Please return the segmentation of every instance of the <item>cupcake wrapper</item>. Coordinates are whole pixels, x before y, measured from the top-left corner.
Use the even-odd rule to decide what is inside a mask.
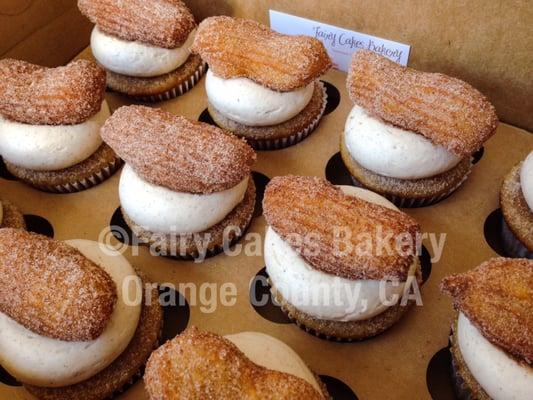
[[[268,151],[277,150],[291,146],[303,140],[315,130],[323,116],[327,105],[327,95],[325,86],[320,82],[323,93],[323,103],[321,111],[308,127],[299,132],[287,137],[275,139],[246,139],[249,144],[256,150],[263,151]]]
[[[451,376],[453,383],[455,393],[458,400],[476,400],[473,395],[468,386],[464,380],[459,373],[454,357],[452,355],[451,360]]]
[[[144,375],[146,365],[148,358],[138,371],[130,377],[130,379],[121,387],[115,391],[114,391],[112,395],[108,396],[105,400],[113,400],[119,397],[135,385],[139,381],[141,380]],[[162,340],[163,334],[163,326],[165,322],[163,319],[163,324],[158,335],[158,339],[154,345],[153,350],[154,351],[163,344],[164,344]]]
[[[235,244],[245,235],[248,230],[252,220],[251,218],[250,221],[242,231],[240,235],[236,235],[225,247],[224,244],[215,246],[214,248],[206,250],[205,258],[211,258],[220,254],[224,252],[225,248],[231,247]],[[187,261],[193,261],[199,257],[199,253],[197,252],[195,253],[188,253],[183,255],[179,254],[173,255],[167,255],[161,254],[161,256],[173,259]],[[147,246],[152,246],[152,244],[148,242],[142,241],[139,237],[139,241],[140,241]],[[160,251],[158,247],[156,250]]]
[[[416,208],[429,206],[437,203],[447,198],[461,186],[467,179],[471,172],[471,168],[464,176],[462,180],[455,186],[450,189],[446,192],[435,196],[423,198],[407,198],[385,193],[379,193],[385,197],[399,208]],[[367,188],[353,176],[351,176],[352,181],[355,186],[363,188]]]
[[[97,185],[108,179],[110,177],[120,168],[123,162],[120,158],[116,158],[113,162],[109,164],[97,173],[80,181],[78,181],[61,185],[32,185],[37,189],[48,192],[62,194],[69,193],[73,193],[85,190]]]
[[[517,258],[524,258],[533,259],[533,252],[528,250],[515,236],[506,222],[502,217],[501,231],[502,243],[505,251],[509,256]]]
[[[193,88],[199,81],[205,73],[207,69],[207,64],[202,63],[198,69],[187,80],[183,82],[177,87],[171,89],[165,92],[156,95],[140,96],[130,96],[140,101],[152,103],[170,100],[184,94]]]

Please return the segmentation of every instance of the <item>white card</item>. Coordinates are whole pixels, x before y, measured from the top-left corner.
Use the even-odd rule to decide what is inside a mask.
[[[317,38],[323,42],[329,54],[333,61],[335,68],[344,71],[348,70],[353,54],[360,49],[369,49],[390,59],[402,65],[407,65],[410,49],[409,45],[404,44],[357,32],[280,12],[272,10],[270,10],[270,24],[272,29],[280,33],[292,35],[305,35]]]

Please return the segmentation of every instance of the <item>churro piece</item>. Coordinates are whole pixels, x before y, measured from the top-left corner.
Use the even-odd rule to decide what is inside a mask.
[[[80,60],[72,62],[66,66],[54,68],[48,68],[13,59],[2,59],[0,63],[0,113],[9,119],[24,123],[36,125],[66,125],[82,123],[97,113],[100,109],[104,98],[106,83],[106,76],[105,71],[92,61]]]
[[[282,176],[273,178],[266,188],[263,204],[264,214],[268,224],[279,235],[311,265],[318,270],[352,280],[363,279],[369,280],[396,279],[405,281],[416,256],[416,242],[420,229],[416,221],[405,213],[367,202],[346,194],[323,179],[315,177]]]
[[[228,400],[255,399],[323,399],[322,395],[304,380],[292,375],[267,369],[252,362],[231,341],[212,333],[200,331],[193,326],[152,353],[147,365],[144,380],[150,399],[158,400],[197,399],[224,399]]]
[[[251,147],[244,141],[219,128],[203,123],[190,120],[159,109],[155,109],[143,106],[126,106],[118,109],[106,122],[102,128],[101,133],[105,142],[146,181],[155,185],[162,186],[174,191],[192,193],[212,193],[232,188],[249,175],[256,156]]]
[[[423,72],[402,66],[370,51],[362,50],[355,54],[348,74],[347,87],[351,100],[386,122],[420,134],[437,144],[458,155],[467,156],[478,150],[496,131],[498,120],[494,107],[480,92],[465,82],[442,74]]]
[[[105,271],[82,255],[80,252],[64,243],[36,234],[16,229],[5,228],[0,230],[0,311],[35,333],[55,339],[67,341],[89,341],[98,338],[106,327],[111,317],[117,299],[116,286],[110,277]]]
[[[78,0],[78,6],[80,10],[90,21],[98,26],[103,32],[127,41],[137,41],[159,47],[172,49],[182,46],[190,33],[196,26],[194,17],[186,5],[181,0],[130,0],[126,1],[118,0]]]
[[[480,330],[484,337],[494,344],[501,347],[510,354],[523,360],[531,365],[533,360],[533,260],[504,258],[494,258],[483,263],[476,268],[468,272],[445,277],[441,283],[441,291],[453,297],[455,308],[465,314],[470,321]]]
[[[204,59],[215,74],[225,79],[241,77],[245,77],[271,89],[282,92],[291,91],[306,86],[326,72],[332,66],[331,61],[323,45],[319,40],[305,36],[292,36],[279,34],[254,21],[221,16],[208,18],[200,24],[191,51],[198,54]]]

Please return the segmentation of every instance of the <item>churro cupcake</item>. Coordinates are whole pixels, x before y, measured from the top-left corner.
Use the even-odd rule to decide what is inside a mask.
[[[213,254],[228,246],[244,233],[251,220],[255,203],[255,188],[251,173],[251,167],[256,158],[254,151],[242,140],[216,127],[177,116],[161,110],[140,106],[129,106],[118,109],[102,128],[102,137],[126,162],[119,184],[119,195],[124,219],[140,241],[150,245],[153,251],[161,255],[192,258]]]
[[[158,301],[158,291],[152,291],[150,301],[143,301],[142,281],[127,260],[117,252],[98,243],[86,240],[72,240],[61,242],[17,229],[0,229],[0,344],[0,364],[32,394],[42,400],[63,400],[80,399],[103,400],[119,391],[140,373],[150,354],[157,345],[162,327],[162,311]]]
[[[151,400],[202,399],[248,400],[257,399],[330,399],[325,386],[316,375],[312,373],[301,358],[288,346],[279,340],[265,334],[256,332],[245,332],[222,337],[213,333],[200,331],[193,326],[162,346],[153,353],[148,362],[144,378],[146,388]]]
[[[0,153],[9,172],[26,183],[40,190],[60,193],[80,191],[91,187],[108,178],[120,166],[121,162],[110,148],[102,142],[99,131],[110,112],[104,97],[105,91],[105,71],[92,62],[84,60],[75,61],[64,67],[48,68],[12,59],[0,60]]]
[[[500,200],[501,208],[504,219],[502,226],[502,235],[504,247],[507,254],[514,257],[520,257],[533,259],[533,150],[524,161],[515,166],[505,178],[500,193]]]
[[[218,125],[246,139],[257,150],[274,150],[292,145],[302,140],[315,129],[324,113],[327,100],[324,85],[317,79],[331,67],[331,61],[322,43],[316,39],[304,36],[291,36],[279,34],[260,24],[253,21],[228,17],[211,17],[201,23],[192,47],[193,53],[199,54],[208,64],[210,69],[206,77],[206,88],[209,104],[208,109],[211,116]]]
[[[356,184],[383,195],[401,207],[417,207],[430,205],[447,197],[465,181],[471,170],[473,153],[480,149],[485,141],[495,133],[498,121],[494,108],[482,94],[465,82],[441,74],[421,72],[402,66],[370,51],[363,50],[355,53],[348,76],[347,87],[351,99],[355,104],[347,120],[344,133],[341,138],[341,155]]]
[[[185,4],[179,0],[130,0],[126,2],[119,0],[78,0],[78,7],[95,25],[91,35],[91,50],[97,61],[106,68],[108,88],[142,101],[153,102],[167,100],[183,94],[192,88],[200,80],[205,70],[205,65],[201,58],[189,52],[195,35],[197,26],[192,14]]]
[[[274,296],[288,316],[300,326],[319,336],[340,340],[359,340],[374,336],[386,330],[401,318],[412,303],[407,294],[416,293],[421,279],[421,267],[416,252],[420,229],[417,223],[384,198],[370,191],[348,186],[336,187],[321,178],[286,176],[272,179],[266,189],[263,205],[264,213],[268,226],[265,241],[265,263]]]
[[[18,208],[11,203],[5,200],[0,199],[0,228],[5,228],[26,229],[26,226],[23,214],[18,210]]]
[[[533,261],[522,259],[494,258],[482,264],[471,271],[445,278],[441,284],[441,290],[453,297],[458,315],[454,321],[451,348],[453,372],[458,398],[462,400],[530,400],[533,390]]]

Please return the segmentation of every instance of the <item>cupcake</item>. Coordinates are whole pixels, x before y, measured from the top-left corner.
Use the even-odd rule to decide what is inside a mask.
[[[325,386],[316,375],[312,373],[301,358],[288,346],[279,340],[265,334],[256,332],[245,332],[222,337],[213,333],[200,331],[193,326],[159,348],[151,356],[147,364],[144,380],[150,400],[201,399],[250,400],[255,399],[330,399]]]
[[[465,82],[441,74],[421,72],[402,66],[370,51],[362,50],[355,54],[348,74],[347,87],[351,99],[355,104],[347,120],[344,133],[341,137],[341,155],[356,184],[381,194],[401,207],[419,207],[433,204],[445,198],[461,186],[470,173],[472,165],[472,154],[480,149],[485,141],[495,133],[498,122],[494,108],[482,94]]]
[[[453,330],[451,341],[453,376],[458,398],[462,400],[530,400],[533,392],[533,261],[522,259],[494,258],[480,265],[472,271],[447,277],[441,282],[441,290],[453,297],[454,306],[458,313],[453,324]]]
[[[110,148],[102,142],[99,131],[110,112],[104,97],[105,91],[105,72],[93,62],[83,60],[75,61],[64,67],[48,68],[12,59],[0,60],[0,153],[9,172],[26,183],[40,190],[60,193],[80,191],[91,187],[105,180],[120,166],[121,162]]]
[[[505,252],[510,256],[533,259],[533,150],[524,161],[515,166],[505,178],[500,193],[500,200],[501,208],[504,220],[502,224],[502,235]]]
[[[26,226],[23,214],[18,210],[18,208],[11,203],[5,200],[0,199],[0,228],[5,228],[26,229]]]
[[[209,104],[208,109],[212,118],[219,126],[245,138],[256,150],[274,150],[292,145],[302,140],[315,129],[324,113],[326,105],[325,88],[318,78],[331,67],[331,61],[321,41],[310,37],[281,35],[254,21],[224,17],[212,17],[203,21],[200,25],[192,47],[192,52],[200,55],[208,64],[210,69],[206,77],[206,90]]]
[[[205,66],[200,57],[190,54],[190,47],[193,41],[197,26],[192,13],[181,0],[130,0],[126,2],[119,0],[78,0],[78,6],[81,11],[95,26],[91,35],[91,49],[95,58],[107,71],[107,85],[111,89],[142,101],[153,102],[167,100],[183,94],[192,88],[204,74]]]
[[[197,258],[213,254],[228,246],[244,233],[251,220],[255,204],[255,187],[251,174],[251,167],[256,158],[254,151],[242,140],[216,127],[177,116],[161,110],[140,106],[121,107],[108,119],[102,130],[102,137],[126,163],[121,175],[119,186],[119,195],[123,215],[126,222],[140,241],[149,245],[156,254],[186,258]]]
[[[157,291],[153,291],[149,299],[142,301],[141,280],[127,260],[117,252],[98,243],[86,240],[71,240],[62,242],[20,230],[0,228],[0,343],[0,364],[33,395],[41,400],[63,400],[79,399],[102,400],[116,393],[138,376],[153,349],[157,346],[162,326],[162,311],[159,305]]]
[[[321,178],[286,176],[273,178],[266,188],[263,205],[264,213],[268,226],[265,239],[265,263],[273,295],[282,308],[295,323],[309,332],[329,339],[349,341],[365,339],[380,334],[399,320],[413,302],[407,295],[413,290],[418,291],[418,285],[421,281],[421,267],[416,252],[420,232],[418,224],[410,217],[397,209],[393,204],[373,192],[348,186],[336,187]]]

